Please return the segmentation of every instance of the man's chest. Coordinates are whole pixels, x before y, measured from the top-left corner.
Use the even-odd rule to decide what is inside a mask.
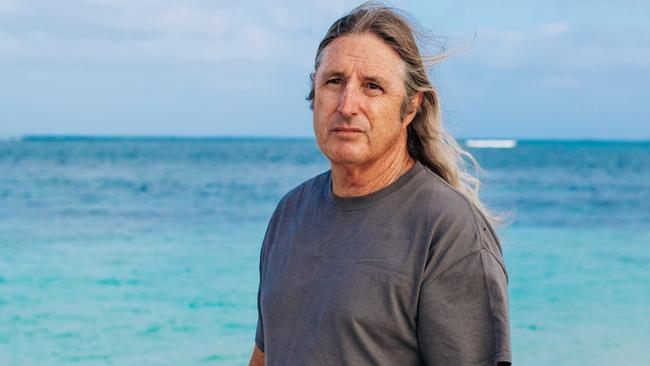
[[[296,226],[291,230],[281,231],[272,240],[264,265],[264,273],[261,289],[262,312],[269,332],[277,332],[278,336],[305,337],[316,344],[333,335],[358,331],[360,337],[374,337],[397,340],[407,334],[414,333],[417,309],[417,298],[419,286],[418,267],[427,253],[413,253],[413,238],[391,230],[350,230],[349,226],[343,227],[332,226],[327,230],[318,230],[316,235],[311,234],[305,227]]]

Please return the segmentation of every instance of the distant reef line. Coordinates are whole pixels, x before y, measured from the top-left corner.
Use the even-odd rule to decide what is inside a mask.
[[[0,135],[0,142],[35,141],[187,141],[276,141],[314,141],[314,136],[292,136],[218,135],[197,136],[189,135],[65,135],[43,134],[27,134],[25,135]],[[518,144],[522,143],[526,144],[533,143],[650,143],[650,138],[646,139],[611,139],[589,138],[538,138],[516,137],[457,137],[457,141],[471,145],[481,141],[512,141]]]

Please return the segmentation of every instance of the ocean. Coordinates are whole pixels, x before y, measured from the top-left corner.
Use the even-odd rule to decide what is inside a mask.
[[[313,139],[282,138],[120,138],[32,136],[0,142],[0,366],[114,365],[247,365],[254,343],[259,250],[268,220],[279,199],[292,187],[330,168]],[[515,365],[650,365],[650,142],[580,141],[523,141],[510,148],[468,148],[483,166],[481,196],[492,209],[511,213],[512,224],[496,228],[502,243],[509,279],[513,356]]]

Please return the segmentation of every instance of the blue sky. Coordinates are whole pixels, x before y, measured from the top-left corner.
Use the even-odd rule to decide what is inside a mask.
[[[311,112],[305,99],[316,46],[329,25],[342,14],[358,5],[359,1],[189,1],[77,0],[58,2],[42,0],[0,0],[0,135],[50,134],[101,135],[260,136],[312,136]],[[470,47],[446,60],[432,71],[432,79],[440,91],[446,127],[457,137],[650,139],[650,2],[644,0],[598,1],[413,1],[389,2],[413,15],[426,30],[447,39],[448,48]]]

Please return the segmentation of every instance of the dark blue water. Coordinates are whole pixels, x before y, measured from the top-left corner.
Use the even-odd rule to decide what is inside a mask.
[[[293,186],[329,168],[312,139],[248,139],[72,138],[30,137],[17,141],[0,141],[0,365],[204,365],[245,365],[251,352],[256,318],[257,264],[262,235],[278,199]],[[512,225],[499,229],[510,276],[511,312],[515,363],[525,365],[556,363],[567,365],[644,364],[650,337],[650,283],[650,142],[522,141],[513,149],[470,149],[485,170],[480,194],[491,208],[514,212]]]

